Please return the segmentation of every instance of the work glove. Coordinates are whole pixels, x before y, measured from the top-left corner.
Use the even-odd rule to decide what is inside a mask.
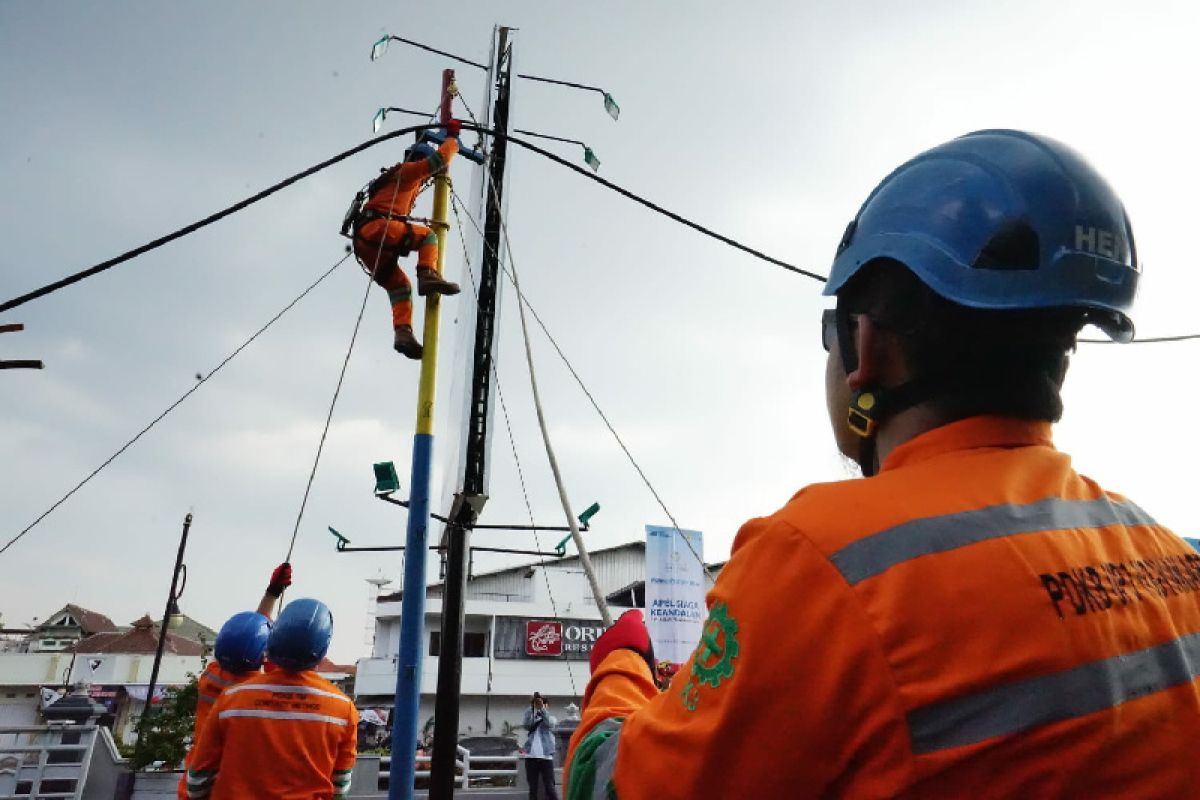
[[[273,570],[266,592],[270,595],[277,598],[281,596],[286,589],[292,584],[292,568],[289,562],[283,562]]]
[[[463,123],[457,119],[451,119],[446,126],[447,132],[450,137],[459,137]]]
[[[625,612],[614,624],[605,631],[595,643],[590,653],[590,668],[593,673],[607,655],[617,649],[627,649],[638,653],[646,662],[649,669],[654,673],[654,658],[651,640],[641,610],[634,609]]]

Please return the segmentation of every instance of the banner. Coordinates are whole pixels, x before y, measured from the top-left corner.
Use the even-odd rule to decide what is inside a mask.
[[[657,660],[678,664],[688,660],[700,639],[706,614],[702,532],[647,525],[645,616]]]

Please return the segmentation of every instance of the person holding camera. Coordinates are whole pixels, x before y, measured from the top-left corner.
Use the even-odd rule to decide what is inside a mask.
[[[558,720],[549,713],[549,707],[539,692],[535,692],[531,700],[530,708],[525,711],[522,726],[528,730],[529,734],[524,750],[526,774],[529,785],[529,800],[536,800],[539,781],[544,788],[545,796],[551,800],[559,800],[555,789],[554,768],[555,744],[553,729]]]

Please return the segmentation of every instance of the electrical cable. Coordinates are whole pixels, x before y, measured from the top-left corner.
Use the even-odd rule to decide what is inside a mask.
[[[792,272],[797,273],[821,282],[826,282],[827,278],[817,273],[806,270],[775,258],[697,223],[665,208],[631,191],[609,181],[545,149],[516,137],[491,130],[483,130],[494,137],[502,136],[508,141],[540,155],[568,168],[589,179],[677,222],[762,260]]]
[[[252,196],[198,221],[113,258],[13,299],[0,304],[0,312],[7,311],[118,265],[196,231],[245,208],[291,185],[347,158],[385,141],[411,133],[443,127],[439,124],[412,126],[378,136],[291,176]],[[605,179],[587,171],[544,149],[512,136],[504,136],[508,140],[560,164],[606,187],[675,221],[767,262],[799,274],[824,282],[825,277],[781,261],[687,219]],[[463,126],[486,135],[500,135],[490,129],[477,125]]]
[[[204,376],[193,386],[107,459],[0,549],[0,555],[5,552],[124,452],[218,372],[288,311],[331,274],[350,257],[346,254],[237,348]]]
[[[115,257],[18,297],[0,304],[0,312],[7,311],[111,268],[196,231],[244,209],[291,185],[347,158],[385,141],[411,133],[442,127],[433,124],[412,126],[378,136],[334,156],[281,181],[254,195],[200,220]]]

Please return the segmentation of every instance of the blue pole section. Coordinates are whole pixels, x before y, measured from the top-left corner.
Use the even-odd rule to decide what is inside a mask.
[[[433,435],[418,432],[414,437],[406,545],[404,553],[404,576],[401,615],[401,630],[392,725],[392,742],[388,796],[389,800],[412,800],[415,782],[417,737],[419,724],[421,670],[423,657],[427,547]]]

